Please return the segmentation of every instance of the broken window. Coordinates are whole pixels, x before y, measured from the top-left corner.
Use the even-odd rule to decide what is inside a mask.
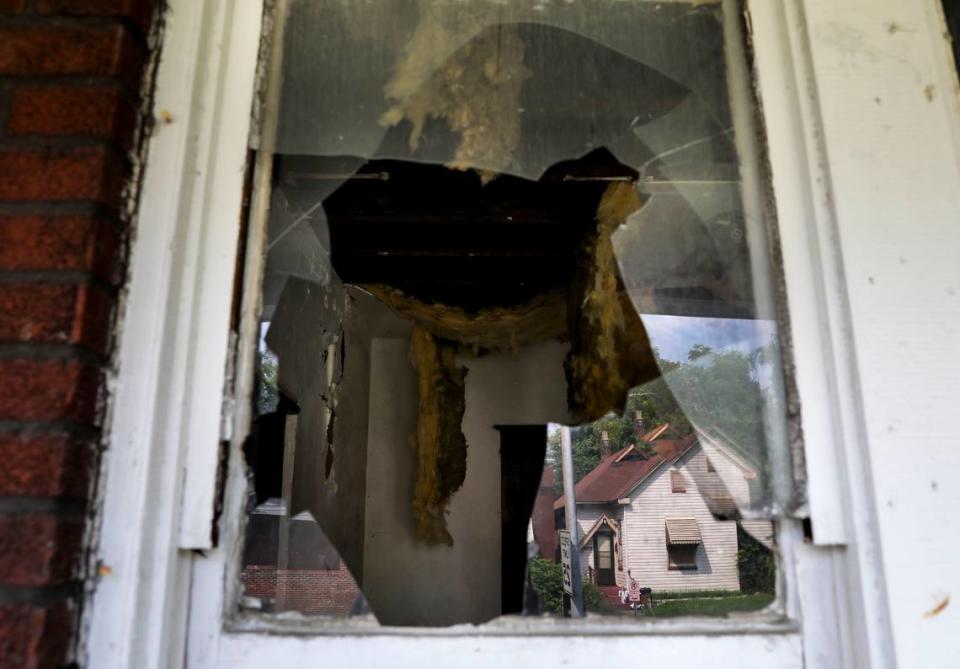
[[[480,624],[506,613],[557,614],[560,583],[558,532],[564,525],[560,464],[549,423],[575,424],[577,535],[592,613],[636,614],[625,597],[633,581],[656,592],[720,590],[739,593],[738,534],[746,519],[766,527],[763,559],[772,561],[772,522],[786,477],[782,384],[765,233],[759,213],[746,206],[742,148],[734,131],[736,107],[749,116],[749,100],[729,84],[723,8],[715,2],[422,0],[290,0],[286,14],[279,113],[262,121],[277,128],[266,239],[255,416],[245,451],[251,477],[242,578],[246,609],[314,615],[371,615],[382,625]],[[683,491],[698,539],[670,541],[670,517],[678,512],[644,493],[673,466]],[[712,581],[682,583],[667,573],[701,546]]]

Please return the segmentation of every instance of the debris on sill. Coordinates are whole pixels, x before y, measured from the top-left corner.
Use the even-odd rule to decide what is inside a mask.
[[[423,327],[415,326],[411,337],[410,358],[417,373],[419,399],[416,436],[417,472],[413,503],[416,539],[428,545],[453,545],[453,540],[447,528],[445,510],[453,494],[463,483],[466,473],[467,444],[460,427],[465,411],[465,384],[466,368],[458,368],[455,363],[456,345],[435,337]]]

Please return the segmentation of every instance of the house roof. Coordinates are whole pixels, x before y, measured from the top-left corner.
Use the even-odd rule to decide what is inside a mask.
[[[675,461],[697,442],[695,434],[690,434],[684,437],[675,439],[659,439],[648,444],[654,451],[650,458],[628,457],[634,449],[633,444],[604,458],[599,465],[580,480],[575,486],[576,503],[614,503],[628,494],[638,483],[664,463]],[[663,434],[668,426],[659,427],[643,436]],[[564,507],[564,498],[560,497],[554,504],[554,510]]]
[[[644,434],[640,439],[645,443],[649,443],[654,441],[665,435],[668,431],[675,432],[670,423],[663,423]]]
[[[595,522],[580,540],[580,549],[584,548],[596,532],[604,526],[609,527],[617,533],[619,532],[619,525],[616,520],[612,519],[604,513]]]

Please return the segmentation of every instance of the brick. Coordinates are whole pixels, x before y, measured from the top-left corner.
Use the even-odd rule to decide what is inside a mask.
[[[23,604],[0,605],[0,666],[19,669],[45,669],[64,666],[72,632],[72,616],[67,603],[61,602],[48,607],[39,607]]]
[[[0,359],[0,376],[4,381],[0,386],[0,420],[43,421],[66,420],[89,424],[95,423],[100,375],[100,370],[75,360]]]
[[[120,234],[111,222],[91,216],[28,216],[0,216],[0,270],[25,271],[72,270],[89,272],[100,279],[116,286],[120,279]]]
[[[7,131],[10,135],[85,136],[115,141],[125,149],[130,149],[137,118],[136,110],[131,102],[122,95],[118,87],[106,84],[85,86],[73,85],[40,86],[26,85],[16,88],[13,93]]]
[[[121,206],[121,192],[126,174],[126,166],[120,156],[105,147],[84,147],[80,148],[7,149],[0,152],[0,200],[13,201],[50,201],[93,200],[117,208]]]
[[[145,48],[135,40],[130,30],[121,24],[78,26],[37,24],[39,25],[0,25],[0,74],[13,75],[87,75],[116,77],[132,91],[138,91],[140,78],[146,55]]]
[[[84,516],[60,516],[49,514],[0,515],[0,581],[3,585],[28,586],[58,585],[69,581],[75,574],[81,553],[84,528]]]
[[[10,139],[0,149],[0,203],[47,203],[86,201],[120,209],[129,166],[122,152],[130,149],[138,117],[137,103],[129,93],[138,93],[147,52],[146,39],[155,0],[0,0],[0,15],[31,14],[31,21],[0,21],[0,78],[4,79],[2,134]],[[89,355],[76,349],[79,359],[53,360],[33,356],[43,345],[60,343],[101,353],[106,349],[113,299],[111,290],[85,277],[51,276],[56,272],[87,273],[111,285],[120,284],[124,233],[107,215],[0,215],[0,272],[42,272],[47,281],[27,281],[23,275],[4,277],[0,291],[0,422],[48,421],[95,424],[103,374],[98,365],[85,362]],[[17,496],[81,499],[87,495],[97,454],[95,432],[81,437],[54,426],[3,429],[0,434],[0,493],[14,509]],[[9,588],[42,588],[67,583],[76,577],[84,533],[84,516],[40,513],[0,513],[0,582]],[[0,604],[0,667],[64,667],[67,663],[77,612],[71,598],[52,605]]]
[[[84,346],[99,354],[106,354],[113,300],[103,290],[85,283],[75,284],[2,283],[0,287],[0,342],[37,343],[64,343]]]
[[[18,14],[24,11],[26,4],[26,0],[0,0],[0,14]]]
[[[258,565],[246,565],[240,574],[245,596],[260,598],[269,602],[274,611],[298,611],[305,614],[346,615],[350,612],[360,591],[346,566],[342,563],[335,570],[282,570],[272,566]]]
[[[144,35],[148,34],[153,10],[154,0],[37,0],[36,9],[39,14],[56,14],[68,16],[117,16],[130,19],[137,25]]]
[[[0,471],[0,496],[55,496],[81,498],[87,496],[93,455],[95,451],[93,440],[63,433],[44,434],[0,433],[0,462],[4,463]]]

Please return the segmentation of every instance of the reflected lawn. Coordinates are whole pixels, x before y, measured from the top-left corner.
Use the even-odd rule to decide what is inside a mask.
[[[705,616],[721,616],[733,612],[746,612],[759,610],[770,604],[774,598],[774,594],[760,593],[735,596],[681,599],[663,601],[653,610],[656,617],[672,617],[688,615]]]

